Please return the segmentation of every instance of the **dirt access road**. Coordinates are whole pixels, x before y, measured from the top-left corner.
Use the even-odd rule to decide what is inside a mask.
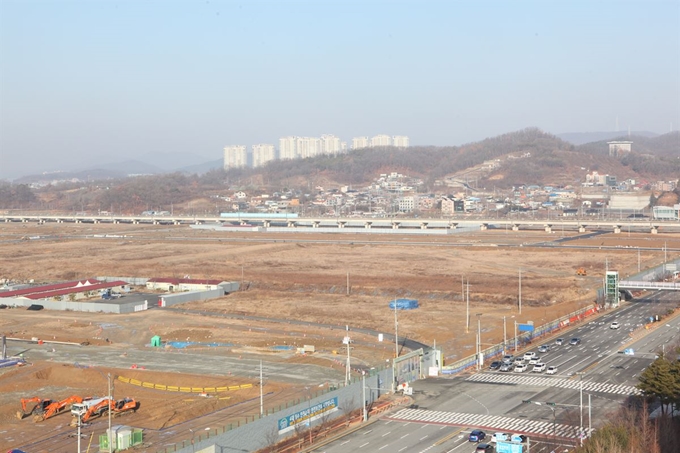
[[[533,247],[562,237],[561,233],[491,231],[440,236],[395,236],[235,233],[220,233],[177,226],[4,224],[0,228],[0,276],[16,281],[54,281],[101,276],[190,277],[243,281],[247,290],[207,302],[184,304],[184,309],[304,321],[393,333],[395,316],[386,305],[397,296],[419,299],[420,309],[399,312],[399,335],[442,346],[448,361],[471,354],[477,329],[467,329],[460,277],[469,282],[471,317],[476,326],[475,314],[481,313],[483,344],[501,341],[503,318],[540,324],[593,302],[595,289],[600,286],[606,263],[623,274],[637,270],[638,254],[636,247],[650,248],[639,253],[642,268],[662,262],[664,242],[669,249],[680,249],[680,235],[607,234],[565,243],[596,248]],[[276,322],[244,320],[187,314],[158,309],[130,315],[14,310],[1,311],[0,330],[8,336],[92,343],[86,347],[12,345],[24,349],[32,367],[0,372],[0,421],[11,448],[17,440],[64,435],[67,414],[39,424],[13,418],[21,397],[37,395],[54,398],[75,394],[100,395],[106,392],[106,373],[170,385],[194,385],[198,380],[206,386],[257,384],[260,359],[265,363],[266,389],[272,391],[268,410],[310,391],[343,379],[342,329],[333,330]],[[259,413],[259,402],[245,403],[258,394],[248,390],[203,399],[116,383],[115,397],[133,396],[143,403],[138,413],[125,418],[125,423],[146,428],[153,439],[155,430],[174,433],[168,438],[156,437],[158,444],[185,437],[192,430],[226,423]],[[379,343],[374,336],[352,332],[356,345],[352,353],[355,366],[379,366],[394,355],[394,344]],[[154,333],[167,340],[223,343],[231,346],[178,351],[151,351],[147,344]],[[313,344],[318,352],[306,358],[274,347]],[[216,421],[196,420],[196,416],[222,409],[225,416]],[[522,272],[522,314],[518,313],[518,272]],[[577,267],[587,268],[588,277],[575,277]],[[20,237],[37,237],[41,239],[20,241]],[[134,364],[146,370],[130,369]]]

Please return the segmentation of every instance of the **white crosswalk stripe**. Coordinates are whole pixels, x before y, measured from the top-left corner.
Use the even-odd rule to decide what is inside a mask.
[[[478,373],[466,379],[468,381],[531,386],[554,387],[573,389],[580,389],[581,385],[579,380],[533,376],[519,375],[507,375],[491,373]],[[597,392],[624,395],[637,395],[641,394],[640,390],[633,386],[607,383],[600,383],[583,380],[583,390],[590,392]]]
[[[401,421],[442,424],[456,426],[465,426],[476,427],[505,432],[512,431],[522,433],[550,436],[554,435],[564,438],[578,438],[579,427],[561,424],[555,424],[548,422],[500,416],[434,411],[423,409],[403,409],[386,418],[390,420]]]

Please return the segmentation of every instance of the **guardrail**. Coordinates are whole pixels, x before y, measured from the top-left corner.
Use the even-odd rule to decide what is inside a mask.
[[[672,282],[658,282],[636,281],[619,281],[619,289],[634,289],[657,290],[675,290],[680,291],[680,283]]]

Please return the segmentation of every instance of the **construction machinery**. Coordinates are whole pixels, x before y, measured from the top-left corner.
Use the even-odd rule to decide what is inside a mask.
[[[587,276],[587,272],[585,268],[581,267],[579,267],[576,271],[576,275],[579,276]]]
[[[42,414],[45,410],[53,401],[49,399],[44,399],[37,397],[32,397],[30,398],[21,398],[21,404],[22,410],[17,412],[17,418],[21,420],[32,414],[37,415]],[[34,405],[28,410],[30,404]]]
[[[133,398],[125,398],[117,401],[111,398],[99,398],[72,405],[71,412],[74,416],[71,422],[71,426],[77,426],[79,417],[82,424],[92,419],[104,415],[110,410],[114,417],[127,413],[136,411],[138,407],[138,403]]]
[[[74,404],[83,402],[83,398],[79,396],[75,395],[62,400],[57,402],[52,402],[44,408],[43,412],[35,415],[33,421],[36,422],[40,422],[59,414],[70,408]]]

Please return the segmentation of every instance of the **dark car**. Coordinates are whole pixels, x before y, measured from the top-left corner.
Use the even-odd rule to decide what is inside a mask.
[[[469,439],[468,437],[469,442],[479,442],[483,440],[486,436],[484,432],[480,430],[476,429],[469,434]]]
[[[581,343],[581,340],[578,338],[572,338],[569,344],[573,346],[573,345],[577,345]]]
[[[484,453],[490,452],[494,452],[494,448],[492,445],[485,443],[480,443],[482,444],[478,444],[475,453],[482,452],[486,452]]]
[[[43,310],[43,305],[35,304],[31,304],[27,309],[27,310],[36,311]]]
[[[491,363],[489,367],[492,370],[497,370],[501,367],[502,363],[499,361],[495,361]]]

